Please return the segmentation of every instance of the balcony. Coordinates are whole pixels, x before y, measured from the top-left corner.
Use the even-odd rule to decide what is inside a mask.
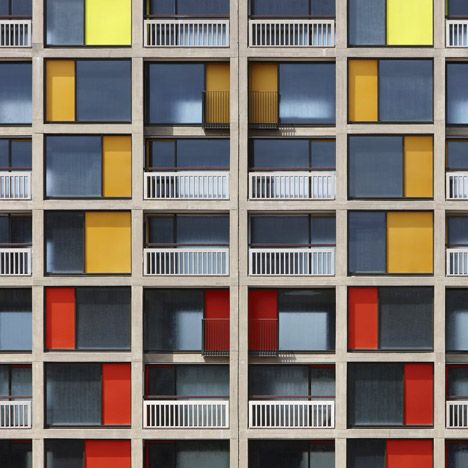
[[[464,171],[462,172],[451,172],[446,174],[446,196],[447,200],[468,200],[468,172]]]
[[[26,248],[0,248],[0,276],[30,276],[31,274],[32,249],[30,247]]]
[[[295,199],[302,200],[333,200],[336,196],[336,172],[326,172],[322,171],[312,172],[255,172],[249,174],[249,198],[253,200]]]
[[[22,401],[0,401],[0,429],[31,429],[31,406],[32,402],[24,400]]]
[[[335,47],[335,20],[294,20],[290,19],[282,20],[249,20],[249,47]]]
[[[0,200],[31,200],[31,172],[22,171],[6,172],[2,171],[0,174]]]
[[[229,248],[222,248],[215,247],[211,248],[148,248],[144,249],[144,276],[170,276],[174,275],[187,276],[225,276],[229,275]]]
[[[203,319],[202,326],[202,339],[203,347],[202,354],[205,356],[229,356],[230,330],[230,320],[219,318],[220,319],[211,318],[209,319]]]
[[[315,247],[313,248],[275,248],[271,249],[259,248],[249,248],[249,275],[256,276],[335,276],[335,247]]]
[[[279,125],[279,101],[280,97],[278,92],[274,91],[251,91],[249,94],[249,126],[253,128],[266,129],[277,129]]]
[[[229,199],[229,172],[225,171],[221,172],[207,171],[182,171],[178,172],[144,172],[145,200],[173,200],[177,199],[192,200],[225,200]]]
[[[468,20],[446,20],[446,47],[451,48],[463,48],[468,47]]]
[[[447,276],[468,276],[468,248],[467,247],[463,248],[453,248],[447,249],[446,263],[447,267]]]
[[[32,21],[28,19],[17,20],[19,19],[11,20],[5,19],[0,21],[0,48],[31,48],[31,37]]]
[[[186,400],[182,401],[172,400],[145,400],[143,408],[143,429],[175,429],[179,428],[190,429],[208,429],[210,428],[223,429],[229,428],[229,400]]]
[[[269,428],[280,429],[295,429],[299,428],[310,429],[329,429],[335,427],[335,402],[331,400],[317,400],[313,401],[249,401],[249,428],[267,429]]]
[[[449,429],[461,429],[468,428],[468,401],[446,401],[446,427]]]
[[[172,19],[159,20],[149,19],[144,21],[144,47],[229,47],[230,40],[229,25],[229,20],[201,19]]]
[[[230,129],[230,95],[229,91],[205,91],[203,94],[203,127],[206,129]]]
[[[249,336],[249,352],[259,356],[278,356],[278,329],[279,323],[277,319],[250,319],[248,324]]]

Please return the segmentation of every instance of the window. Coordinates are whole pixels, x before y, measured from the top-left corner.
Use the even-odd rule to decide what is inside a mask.
[[[348,214],[348,269],[350,274],[431,274],[433,270],[433,212],[411,212],[353,211]]]
[[[468,216],[459,215],[449,215],[447,218],[447,248],[463,248],[468,246]]]
[[[335,0],[254,0],[250,0],[250,15],[257,17],[272,17],[281,18],[294,17],[305,18],[309,17],[320,18],[335,18]]]
[[[350,122],[362,123],[379,122],[385,123],[400,122],[424,123],[433,121],[433,64],[431,60],[383,59],[379,60],[369,59],[351,59],[348,63],[349,92],[348,117]]]
[[[464,171],[468,170],[468,140],[462,139],[448,139],[446,145],[447,154],[446,159],[446,165],[447,171],[455,171],[459,170]]]
[[[452,18],[464,18],[468,17],[468,7],[467,3],[463,0],[448,0],[446,4],[446,9],[447,17]]]
[[[0,459],[2,462],[2,468],[32,468],[33,464],[32,457],[32,444],[31,440],[4,440],[0,440]]]
[[[45,119],[49,122],[131,122],[131,60],[47,60],[45,79],[46,83],[45,92]]]
[[[448,365],[447,368],[447,393],[446,398],[449,400],[464,400],[468,398],[468,367],[465,365]]]
[[[446,348],[447,352],[464,352],[468,351],[468,289],[446,289]]]
[[[466,82],[466,76],[468,72],[468,63],[463,63],[449,62],[446,66],[446,119],[448,125],[466,125],[468,122],[468,108],[467,104],[468,94],[468,86]]]
[[[229,0],[149,0],[146,4],[146,15],[152,17],[200,17],[222,17],[229,18]]]
[[[31,289],[23,288],[0,288],[0,351],[16,351],[30,352],[32,349],[32,296]]]
[[[31,125],[32,121],[32,64],[29,62],[0,62],[0,125]]]
[[[32,168],[32,149],[31,140],[27,139],[0,139],[0,171],[30,171]]]
[[[447,440],[446,443],[447,461],[448,463],[447,468],[462,468],[468,465],[468,445],[466,442],[462,442]]]
[[[32,245],[32,218],[30,214],[15,214],[0,213],[0,248],[3,247],[16,248],[28,247]]]
[[[433,365],[424,363],[413,364],[389,363],[367,364],[369,363],[348,364],[348,423],[349,427],[429,426],[433,426]]]
[[[32,18],[32,0],[0,0],[0,17],[9,17],[28,18]]]
[[[114,0],[110,3],[106,0],[46,0],[46,44],[52,46],[131,46],[131,0]]]
[[[83,197],[96,198],[120,198],[131,197],[131,136],[46,136],[46,196],[52,198],[79,198]]]
[[[348,349],[353,350],[433,350],[433,288],[417,287],[350,287],[348,291]]]
[[[9,365],[3,364],[0,367],[0,399],[9,401],[28,400],[32,400],[32,382],[31,365],[23,365],[13,364]]]

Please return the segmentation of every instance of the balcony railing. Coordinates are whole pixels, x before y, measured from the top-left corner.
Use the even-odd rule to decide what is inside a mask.
[[[249,275],[270,276],[335,276],[335,248],[327,247],[315,247],[313,248],[279,248],[275,249],[253,248],[249,248]]]
[[[229,199],[229,172],[225,171],[221,172],[207,171],[182,171],[178,172],[144,172],[145,186],[144,200],[170,199],[218,200],[225,199]]]
[[[31,276],[31,261],[32,257],[31,252],[31,248],[0,248],[0,276]]]
[[[186,400],[182,401],[170,400],[150,400],[144,401],[143,414],[143,425],[144,429],[185,428],[201,429],[212,428],[224,429],[229,427],[229,400]]]
[[[289,19],[283,20],[261,20],[249,20],[249,47],[335,47],[335,20],[293,20]]]
[[[459,48],[468,47],[468,20],[446,20],[446,47],[455,48]]]
[[[229,129],[230,125],[230,95],[229,91],[205,91],[203,94],[203,126],[207,129]]]
[[[330,200],[335,199],[336,193],[336,173],[320,171],[316,172],[255,172],[249,174],[249,198],[266,200],[275,199],[285,199]]]
[[[447,276],[468,276],[468,248],[452,248],[447,250],[446,262],[447,268]]]
[[[229,20],[201,19],[166,19],[162,20],[145,20],[144,25],[144,47],[229,47],[230,39],[229,24]]]
[[[168,276],[172,275],[191,276],[202,276],[229,275],[229,248],[152,248],[144,249],[144,275],[151,276]]]
[[[230,347],[230,319],[214,318],[210,318],[208,319],[203,319],[202,325],[203,347],[203,355],[208,356],[228,356]]]
[[[17,200],[27,200],[31,199],[31,172],[22,171],[6,172],[1,171],[0,174],[0,199]]]
[[[451,172],[446,174],[446,196],[447,200],[457,200],[468,199],[468,170],[463,172]]]
[[[32,20],[0,20],[0,47],[6,48],[9,47],[20,47],[27,48],[31,47],[31,30]]]
[[[468,401],[446,401],[446,427],[449,429],[468,428]]]
[[[279,125],[279,94],[275,91],[251,91],[249,94],[249,126],[256,128],[271,129],[276,129]]]
[[[255,428],[334,428],[335,426],[335,402],[330,400],[318,400],[314,401],[249,401],[249,428]]]
[[[0,401],[0,429],[27,429],[31,428],[31,401]]]
[[[248,325],[249,341],[249,352],[253,353],[260,356],[274,356],[278,355],[278,319],[249,319]]]

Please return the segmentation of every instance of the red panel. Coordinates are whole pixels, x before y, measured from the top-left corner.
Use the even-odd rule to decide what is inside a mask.
[[[249,350],[254,351],[273,351],[278,349],[278,297],[277,290],[258,289],[260,290],[249,290],[248,306],[249,320]]]
[[[130,364],[102,364],[102,417],[104,425],[131,425],[131,369]]]
[[[111,441],[107,440],[85,440],[85,468],[131,468],[131,446],[130,441],[124,440],[115,440]]]
[[[205,304],[204,317],[207,319],[215,318],[218,319],[229,319],[230,313],[230,306],[229,289],[209,289],[205,291]]]
[[[352,288],[348,289],[348,349],[361,349],[365,350],[378,349],[378,288]]]
[[[433,365],[428,363],[423,364],[405,364],[404,369],[404,417],[406,425],[433,425]]]
[[[46,290],[46,349],[75,349],[75,288],[60,288],[48,287]]]
[[[230,348],[230,329],[229,325],[230,305],[229,289],[210,289],[205,291],[204,322],[204,350],[214,352],[227,352]]]
[[[387,468],[433,468],[433,445],[432,440],[387,440]]]

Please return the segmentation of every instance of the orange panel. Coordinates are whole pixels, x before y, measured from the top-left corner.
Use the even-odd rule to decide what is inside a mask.
[[[55,349],[59,350],[70,349],[75,349],[75,288],[62,288],[48,287],[46,290],[46,349]]]
[[[348,295],[348,349],[378,349],[378,288],[358,288],[349,288]]]
[[[404,392],[405,397],[404,416],[406,425],[433,425],[433,365],[428,363],[421,363],[419,364],[405,364],[404,369]]]
[[[387,468],[433,468],[433,445],[432,440],[387,440]]]
[[[124,440],[85,440],[85,468],[131,468],[131,448],[130,441]]]
[[[102,364],[102,419],[104,425],[131,425],[131,371],[130,364],[122,364]]]

